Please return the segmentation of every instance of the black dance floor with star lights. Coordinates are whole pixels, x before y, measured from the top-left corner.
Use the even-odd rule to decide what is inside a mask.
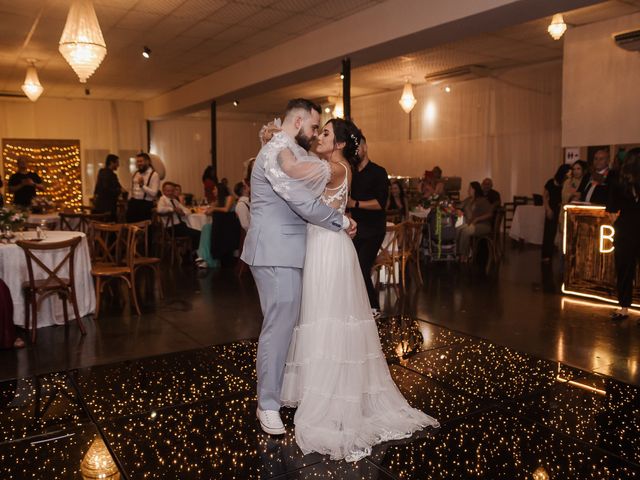
[[[423,430],[410,439],[378,445],[371,456],[352,465],[315,454],[303,456],[296,446],[293,433],[293,411],[283,409],[287,435],[277,438],[262,433],[255,419],[255,341],[245,341],[100,366],[70,370],[0,383],[0,479],[80,479],[99,439],[113,456],[113,475],[101,478],[144,479],[310,479],[640,479],[640,388],[523,353],[409,317],[394,316],[379,321],[380,334],[394,380],[412,405],[439,419],[441,428]]]

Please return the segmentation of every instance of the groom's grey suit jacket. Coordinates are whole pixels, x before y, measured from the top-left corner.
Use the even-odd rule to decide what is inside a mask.
[[[321,198],[310,197],[307,201],[287,202],[274,191],[265,174],[265,161],[268,155],[278,155],[277,147],[274,142],[269,142],[260,150],[253,167],[251,178],[251,204],[250,211],[251,217],[250,226],[245,240],[241,259],[249,265],[302,268],[304,264],[306,245],[306,222],[336,231],[343,228],[343,215],[322,202]]]

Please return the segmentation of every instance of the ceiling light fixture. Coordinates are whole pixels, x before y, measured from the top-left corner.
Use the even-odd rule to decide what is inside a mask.
[[[326,108],[325,106],[324,112],[327,114],[331,113],[331,109],[328,105]]]
[[[149,47],[145,46],[144,46],[143,50],[142,55],[145,59],[149,59],[151,56],[151,50]]]
[[[448,85],[447,84],[444,88],[444,90],[446,93],[450,93],[451,91],[451,87]]]
[[[400,106],[405,111],[408,115],[416,105],[417,101],[413,93],[412,85],[407,78],[405,83],[401,97],[399,101]]]
[[[21,88],[27,97],[33,102],[37,101],[40,96],[43,92],[43,88],[39,80],[36,68],[35,67],[35,63],[33,60],[29,60],[29,65],[27,68],[25,79],[23,84]]]
[[[338,97],[333,110],[333,117],[336,118],[344,118],[344,105],[342,97]]]
[[[567,29],[567,25],[564,21],[562,14],[555,14],[553,17],[551,22],[547,29],[548,32],[554,40],[559,40],[563,35]]]
[[[344,80],[344,75],[342,72],[340,75],[340,79],[343,80]]]
[[[239,105],[239,101],[238,100],[234,100],[233,102],[233,106],[236,107],[240,106]]]
[[[87,79],[94,73],[105,57],[107,52],[106,46],[93,5],[91,0],[74,0],[70,8],[62,35],[59,42],[59,51],[78,76],[81,83],[86,83]]]

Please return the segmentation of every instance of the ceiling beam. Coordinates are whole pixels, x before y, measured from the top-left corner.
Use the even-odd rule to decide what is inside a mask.
[[[315,30],[171,91],[144,102],[145,118],[156,119],[203,109],[214,99],[219,105],[234,99],[255,95],[286,86],[339,72],[341,58],[350,56],[353,68],[389,58],[518,24],[555,13],[598,3],[600,0],[485,0],[481,2],[474,0],[443,1],[439,0],[389,0]]]

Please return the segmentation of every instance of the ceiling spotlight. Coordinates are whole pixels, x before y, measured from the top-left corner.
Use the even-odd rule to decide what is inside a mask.
[[[143,50],[142,55],[144,58],[149,59],[151,55],[151,51],[149,47],[145,46],[144,46]]]
[[[234,100],[233,102],[233,106],[236,107],[240,106],[239,105],[239,101],[238,100]]]
[[[447,84],[444,88],[444,90],[446,93],[450,93],[451,91],[451,87],[448,85]]]
[[[328,105],[326,108],[325,106],[324,112],[328,114],[331,113],[331,109]]]
[[[340,79],[343,80],[344,80],[344,75],[342,72],[340,75]]]
[[[563,35],[567,29],[567,25],[564,21],[562,14],[555,14],[553,17],[551,22],[547,29],[549,33],[554,40],[559,40]]]

